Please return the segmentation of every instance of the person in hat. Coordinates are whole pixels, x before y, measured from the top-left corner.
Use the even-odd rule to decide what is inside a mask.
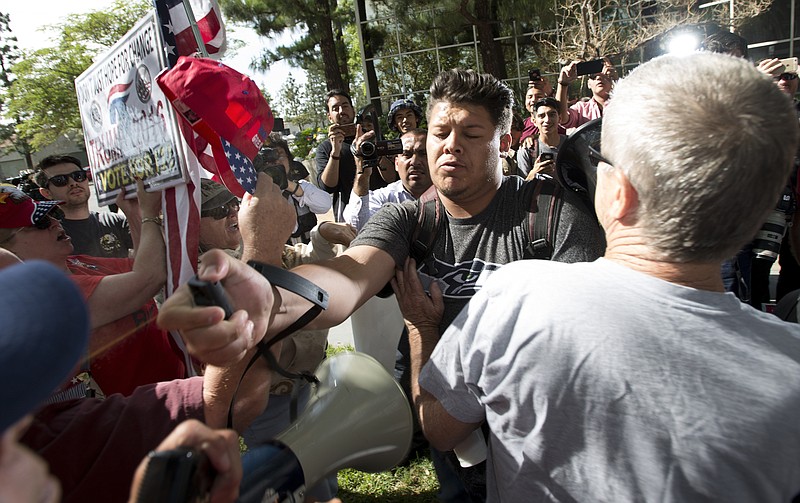
[[[723,287],[719,265],[753,236],[784,187],[799,142],[795,113],[787,96],[744,59],[702,52],[686,56],[662,56],[640,66],[619,83],[602,121],[602,153],[594,153],[597,182],[593,202],[608,244],[604,258],[584,265],[521,261],[502,267],[470,301],[441,339],[421,325],[410,331],[419,376],[414,394],[425,433],[434,447],[451,449],[485,421],[492,434],[487,469],[488,501],[790,501],[800,493],[800,428],[800,327],[744,305]],[[442,306],[438,289],[429,301],[421,296],[417,274],[408,268],[396,278],[399,299],[415,299],[418,312]]]
[[[86,307],[76,286],[65,274],[46,262],[38,261],[23,264],[10,252],[0,249],[0,284],[5,285],[0,291],[0,377],[5,384],[0,389],[0,398],[3,404],[0,413],[0,501],[29,502],[59,502],[61,493],[59,480],[51,474],[45,461],[18,441],[32,420],[30,416],[67,377],[86,348],[89,330],[89,317]],[[47,316],[42,316],[41,309],[43,291],[47,297]]]
[[[122,501],[130,490],[132,503],[141,488],[148,458],[141,459],[151,450],[161,451],[182,447],[202,449],[218,472],[212,494],[215,501],[235,502],[242,474],[238,437],[235,431],[211,428],[196,419],[182,420],[186,417],[203,418],[204,404],[202,378],[193,378],[190,382],[175,381],[140,391],[135,398],[115,395],[106,400],[96,398],[46,405],[47,398],[71,373],[82,357],[88,345],[90,317],[80,291],[64,272],[44,261],[22,262],[9,251],[0,248],[0,282],[7,287],[0,291],[0,377],[5,384],[0,390],[3,405],[0,416],[0,501],[20,503],[54,503],[62,501]],[[41,293],[46,291],[48,316],[41,316]],[[212,391],[217,384],[208,379],[204,385]],[[209,400],[208,409],[222,405]],[[130,442],[132,427],[136,433],[136,441]],[[134,483],[130,482],[138,462]]]
[[[44,158],[37,165],[34,174],[34,179],[42,196],[49,200],[62,201],[61,209],[65,213],[60,223],[70,237],[76,254],[104,257],[128,258],[134,251],[139,238],[141,217],[137,199],[126,199],[118,197],[116,203],[122,211],[123,215],[110,211],[90,212],[89,205],[90,192],[88,171],[83,169],[78,158],[66,155],[52,155]]]
[[[403,134],[419,127],[423,119],[422,109],[413,100],[407,99],[399,99],[391,104],[387,117],[387,122],[391,130],[401,134]]]
[[[212,180],[203,178],[201,182],[201,206],[199,232],[199,250],[201,254],[213,248],[219,248],[225,250],[229,250],[233,253],[240,253],[241,235],[238,222],[239,200],[222,185]]]
[[[166,279],[166,258],[160,216],[161,194],[145,192],[140,180],[138,193],[142,212],[140,250],[135,259],[104,258],[73,254],[71,240],[53,213],[60,203],[56,201],[36,201],[12,186],[0,186],[0,247],[10,251],[23,260],[45,260],[71,276],[78,285],[89,307],[92,331],[89,347],[75,374],[77,384],[68,386],[51,399],[55,401],[98,393],[108,394],[117,393],[130,394],[138,385],[186,377],[185,357],[169,333],[156,327],[155,321],[158,311],[153,298],[161,289]]]

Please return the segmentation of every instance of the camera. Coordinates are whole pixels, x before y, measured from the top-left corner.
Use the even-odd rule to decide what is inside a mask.
[[[365,168],[378,166],[378,158],[382,156],[395,155],[402,153],[403,149],[402,141],[399,138],[394,140],[382,140],[374,142],[368,141],[361,142],[360,148],[356,149],[355,145],[352,146],[353,154],[361,158],[363,167]]]
[[[253,161],[253,165],[256,172],[263,172],[270,176],[275,184],[276,184],[283,190],[288,189],[288,178],[284,166],[279,162],[280,156],[278,149],[267,146],[262,146]]]
[[[796,204],[791,187],[787,185],[782,192],[781,197],[774,210],[769,213],[766,220],[757,233],[753,242],[753,253],[755,257],[773,262],[777,259],[781,247],[781,243],[787,228],[792,219],[795,210]]]

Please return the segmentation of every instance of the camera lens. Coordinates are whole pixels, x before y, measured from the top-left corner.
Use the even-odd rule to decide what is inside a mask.
[[[365,141],[361,143],[360,150],[362,157],[370,157],[374,155],[376,150],[375,144],[371,142]]]
[[[780,251],[781,244],[786,228],[786,217],[784,213],[778,210],[773,210],[768,216],[766,221],[756,235],[753,244],[753,252],[757,257],[775,262]]]

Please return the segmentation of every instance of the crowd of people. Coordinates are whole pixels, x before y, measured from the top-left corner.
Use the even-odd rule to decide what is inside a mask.
[[[183,446],[205,451],[217,473],[211,501],[235,501],[242,474],[238,439],[253,448],[287,429],[314,393],[307,379],[325,357],[327,329],[344,321],[376,295],[393,296],[404,321],[391,341],[396,377],[406,391],[416,422],[415,450],[430,450],[443,501],[790,501],[800,494],[800,326],[763,311],[763,260],[790,260],[800,241],[797,225],[771,240],[784,245],[774,256],[764,255],[757,236],[787,190],[795,200],[798,142],[797,76],[773,58],[754,65],[732,33],[707,40],[705,50],[686,56],[661,56],[620,77],[610,60],[586,79],[592,97],[569,104],[569,88],[578,77],[575,61],[558,71],[556,87],[533,71],[524,104],[530,117],[514,116],[515,92],[493,76],[471,70],[447,69],[433,79],[425,110],[408,98],[392,103],[387,120],[403,151],[370,163],[363,147],[378,138],[343,90],[330,90],[324,101],[331,124],[317,151],[312,179],[291,179],[283,190],[265,173],[241,200],[215,180],[202,179],[197,279],[222,284],[234,309],[228,317],[221,307],[197,305],[187,284],[165,300],[159,295],[167,274],[159,192],[147,192],[139,179],[135,198],[123,191],[116,201],[123,214],[89,211],[89,179],[77,158],[53,155],[40,162],[34,175],[42,201],[8,185],[0,191],[0,317],[0,374],[7,383],[0,449],[0,501],[138,501],[151,453]],[[290,271],[330,293],[326,310],[257,359],[261,346],[303,317],[311,305],[305,297],[270,283],[260,272],[262,263]],[[583,194],[561,185],[559,155],[575,147],[573,130],[602,117],[602,143],[583,149],[590,171]],[[337,501],[336,473],[307,489],[305,501]],[[293,161],[288,142],[275,132],[268,139],[288,175]]]

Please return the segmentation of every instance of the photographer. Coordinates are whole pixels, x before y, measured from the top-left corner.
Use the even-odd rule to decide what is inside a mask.
[[[560,103],[553,98],[546,97],[536,101],[532,108],[532,116],[539,135],[532,143],[530,147],[520,149],[517,155],[518,174],[528,180],[537,177],[553,178],[555,166],[555,159],[559,148],[567,136],[559,133],[560,113]]]
[[[342,90],[335,89],[326,93],[326,103],[327,115],[331,123],[328,130],[328,138],[317,147],[315,160],[317,166],[318,186],[329,193],[333,194],[333,207],[334,217],[337,222],[343,222],[343,211],[348,201],[356,169],[354,156],[351,151],[351,145],[356,135],[355,113],[350,96]],[[370,179],[370,189],[376,189],[382,187],[396,179],[393,171],[377,169]]]
[[[420,197],[431,185],[425,148],[427,131],[423,129],[412,129],[402,134],[401,139],[403,151],[395,157],[394,168],[400,178],[386,187],[374,190],[369,190],[369,179],[374,168],[365,166],[362,157],[356,156],[356,165],[357,169],[351,194],[350,201],[344,211],[345,221],[360,230],[369,218],[381,208],[385,203],[398,203]],[[373,132],[368,132],[358,138],[355,143],[357,150],[364,141],[371,141],[374,136]]]

